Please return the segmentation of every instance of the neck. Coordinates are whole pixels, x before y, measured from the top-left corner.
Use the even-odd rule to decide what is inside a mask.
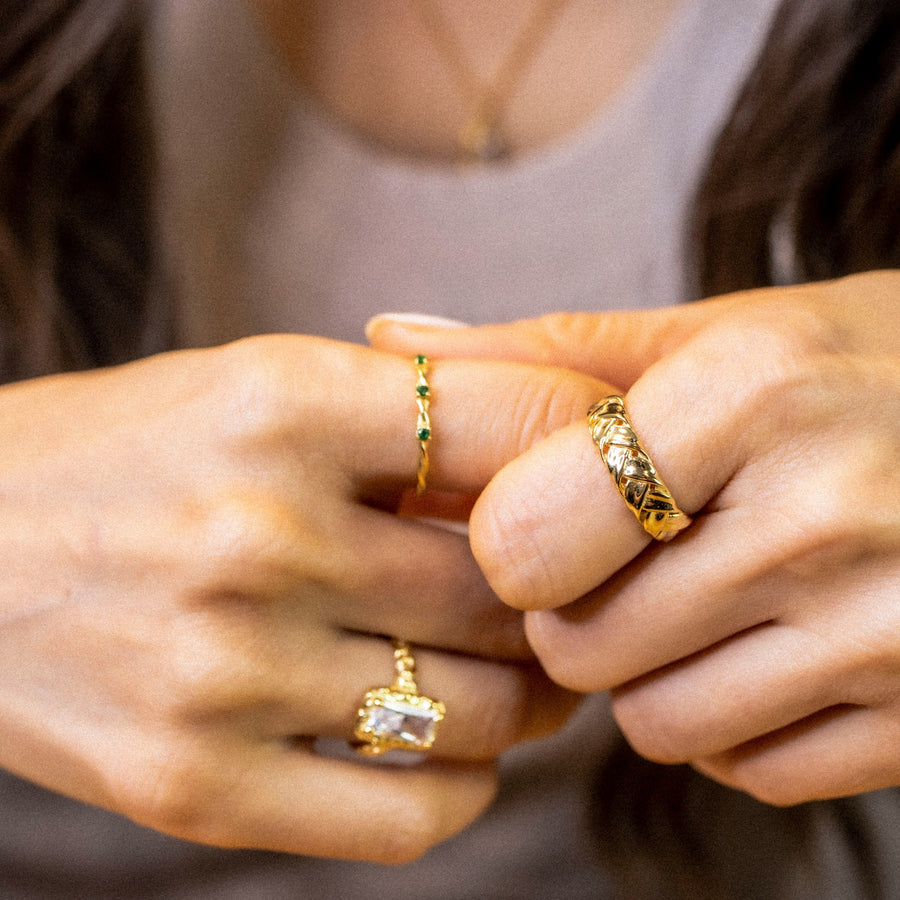
[[[331,115],[364,138],[401,154],[444,160],[459,158],[461,128],[474,117],[473,96],[462,83],[414,0],[333,3],[325,0],[246,0],[253,4],[277,52],[300,87]],[[625,84],[655,46],[674,12],[686,0],[567,0],[534,38],[504,95],[497,123],[507,152],[521,155],[558,141],[596,116]],[[520,35],[540,14],[540,0],[432,0],[474,83],[488,88]]]

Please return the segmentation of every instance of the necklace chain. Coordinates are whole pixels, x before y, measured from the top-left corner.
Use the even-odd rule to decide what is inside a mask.
[[[412,4],[437,51],[443,59],[459,90],[468,101],[471,110],[457,136],[458,149],[464,160],[484,162],[500,158],[510,152],[502,133],[502,118],[515,90],[551,29],[567,0],[539,0],[511,46],[491,77],[486,80],[479,79],[469,62],[457,36],[435,0],[413,0]]]

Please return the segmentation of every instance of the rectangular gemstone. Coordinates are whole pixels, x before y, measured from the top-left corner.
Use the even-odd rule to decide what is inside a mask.
[[[419,749],[428,750],[434,742],[437,723],[443,719],[445,712],[443,704],[426,697],[393,688],[378,688],[367,693],[356,727],[356,736],[380,748],[377,752],[393,748]]]
[[[371,729],[377,736],[393,740],[399,740],[417,746],[427,747],[433,743],[438,715],[434,709],[417,707],[396,697],[382,699],[382,705],[372,706],[368,712],[368,718]]]

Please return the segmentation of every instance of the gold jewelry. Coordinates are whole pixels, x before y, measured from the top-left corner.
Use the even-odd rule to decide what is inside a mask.
[[[417,375],[415,393],[418,412],[416,427],[416,437],[419,447],[419,458],[417,470],[417,483],[416,492],[418,496],[425,492],[427,476],[430,468],[429,445],[432,435],[432,430],[429,410],[431,398],[431,391],[427,380],[428,370],[428,358],[423,355],[416,355],[413,360]]]
[[[612,395],[592,406],[588,412],[588,423],[592,439],[609,471],[619,492],[647,532],[657,540],[668,541],[691,523],[691,518],[678,508],[668,489],[659,477],[649,457],[641,446],[626,413],[623,397]]]
[[[431,40],[470,106],[470,113],[459,132],[457,142],[460,155],[468,162],[486,162],[508,156],[509,148],[502,134],[502,118],[518,82],[534,59],[542,41],[549,36],[555,18],[568,0],[538,0],[534,10],[491,78],[486,81],[479,79],[469,63],[456,35],[434,0],[415,0],[412,4]]]
[[[433,746],[438,723],[445,717],[446,709],[443,703],[418,694],[415,678],[415,663],[409,643],[395,638],[393,642],[396,677],[392,686],[370,690],[365,694],[354,731],[354,745],[358,752],[367,756],[375,756],[394,749],[427,751]]]

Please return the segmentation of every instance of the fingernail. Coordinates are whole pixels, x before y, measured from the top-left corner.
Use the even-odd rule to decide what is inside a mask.
[[[371,318],[367,323],[365,329],[367,336],[376,327],[382,323],[439,328],[463,328],[470,327],[467,323],[443,317],[417,313],[400,313],[382,313]]]

